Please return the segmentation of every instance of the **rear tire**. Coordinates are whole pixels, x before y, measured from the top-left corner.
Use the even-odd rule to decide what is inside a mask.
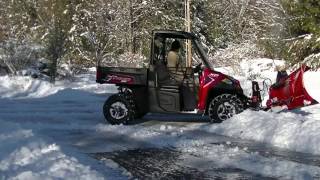
[[[237,114],[241,113],[244,109],[244,107],[243,102],[235,95],[227,94],[223,94],[213,98],[210,102],[208,112],[211,122],[216,123],[220,123],[232,117],[236,114]]]
[[[103,109],[103,113],[106,120],[111,124],[126,124],[130,121],[134,119],[134,108],[128,99],[122,94],[117,94],[109,97],[104,104]]]

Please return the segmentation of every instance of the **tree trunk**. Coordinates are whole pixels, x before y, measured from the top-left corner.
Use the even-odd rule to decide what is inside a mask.
[[[242,34],[243,33],[241,33],[243,29],[242,24],[243,26],[243,21],[244,21],[243,17],[249,5],[250,1],[251,0],[245,0],[242,5],[240,11],[238,15],[238,32]]]
[[[63,31],[61,27],[61,24],[58,23],[54,25],[54,26],[51,30],[49,37],[49,40],[47,49],[47,53],[49,58],[51,62],[50,73],[50,82],[54,84],[55,82],[57,71],[57,69],[58,59],[61,58],[64,52],[64,43],[66,38],[66,34]]]
[[[133,10],[134,12],[133,5],[133,0],[130,0],[129,3],[129,7],[130,5],[129,9],[130,23],[129,22],[130,28],[129,26],[130,30],[130,35],[129,39],[130,37],[129,48],[129,52],[133,54],[137,52],[134,51],[136,51],[135,44],[136,44],[135,42],[134,27],[135,29],[134,16]]]

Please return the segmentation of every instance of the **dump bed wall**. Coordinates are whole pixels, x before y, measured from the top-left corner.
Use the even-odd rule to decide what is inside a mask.
[[[114,67],[103,67],[99,66],[98,68],[97,66],[97,75],[96,80],[98,83],[105,84],[127,85],[139,85],[143,86],[147,85],[147,77],[148,69],[146,68],[134,68]]]

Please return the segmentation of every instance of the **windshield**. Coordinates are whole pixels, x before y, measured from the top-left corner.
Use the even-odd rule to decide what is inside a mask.
[[[199,40],[194,40],[194,42],[195,46],[199,53],[205,66],[213,70],[213,68],[209,62],[209,59],[202,44]]]

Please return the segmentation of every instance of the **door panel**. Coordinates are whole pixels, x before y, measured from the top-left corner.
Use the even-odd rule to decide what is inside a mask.
[[[195,76],[192,68],[185,68],[183,69],[184,73],[184,78],[181,89],[181,95],[183,104],[183,108],[181,108],[185,111],[192,111],[197,108],[197,98],[198,87],[196,84]]]
[[[166,111],[172,112],[176,112],[180,111],[180,97],[179,90],[178,86],[174,87],[170,86],[171,87],[163,87],[159,89],[157,94],[158,96],[159,106]]]
[[[179,112],[180,110],[180,102],[179,87],[176,85],[168,85],[162,84],[159,81],[158,75],[157,68],[151,68],[149,72],[149,96],[150,112]]]

